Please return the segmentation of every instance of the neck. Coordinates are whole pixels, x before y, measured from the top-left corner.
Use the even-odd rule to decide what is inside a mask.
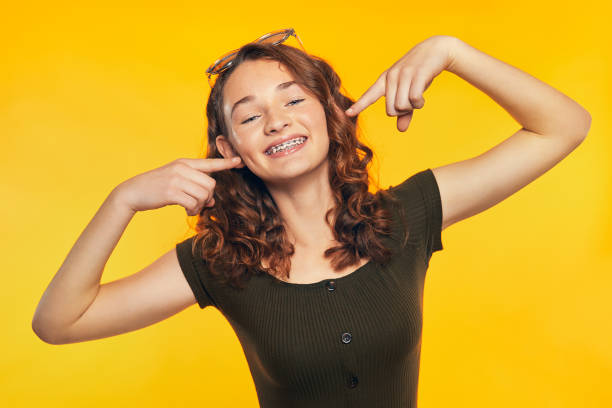
[[[277,206],[290,240],[296,247],[315,250],[328,248],[334,239],[332,230],[325,221],[325,213],[335,205],[329,180],[327,162],[319,171],[311,172],[282,185],[267,185],[268,189]]]

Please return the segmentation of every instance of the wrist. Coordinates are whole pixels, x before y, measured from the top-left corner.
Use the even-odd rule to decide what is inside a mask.
[[[456,37],[450,36],[444,36],[444,43],[445,49],[447,53],[448,63],[445,69],[446,70],[454,73],[457,65],[457,62],[460,57],[466,43]]]
[[[116,207],[122,211],[131,213],[133,216],[137,211],[130,205],[129,201],[125,195],[124,190],[122,189],[120,184],[112,190],[107,199],[107,200],[112,206]]]

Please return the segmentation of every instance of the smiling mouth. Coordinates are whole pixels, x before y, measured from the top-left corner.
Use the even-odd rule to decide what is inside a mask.
[[[274,146],[266,151],[265,150],[265,154],[269,156],[280,152],[287,151],[292,148],[298,145],[304,144],[307,138],[303,136],[300,137],[296,138]]]

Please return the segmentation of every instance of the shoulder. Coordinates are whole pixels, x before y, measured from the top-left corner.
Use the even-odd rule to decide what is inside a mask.
[[[412,237],[411,241],[418,241],[426,250],[427,259],[436,251],[443,249],[441,241],[442,221],[442,209],[440,192],[435,175],[430,167],[411,175],[398,185],[390,187],[387,191],[395,198],[396,206],[400,219],[407,224]]]

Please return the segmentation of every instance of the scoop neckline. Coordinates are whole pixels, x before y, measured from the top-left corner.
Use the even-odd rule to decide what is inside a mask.
[[[336,278],[327,278],[316,282],[306,283],[295,283],[283,281],[272,275],[265,273],[263,274],[273,281],[287,287],[303,288],[307,288],[318,287],[323,286],[332,281],[337,282],[347,282],[353,279],[364,271],[369,268],[374,261],[371,258],[369,261],[359,267],[349,274]]]

